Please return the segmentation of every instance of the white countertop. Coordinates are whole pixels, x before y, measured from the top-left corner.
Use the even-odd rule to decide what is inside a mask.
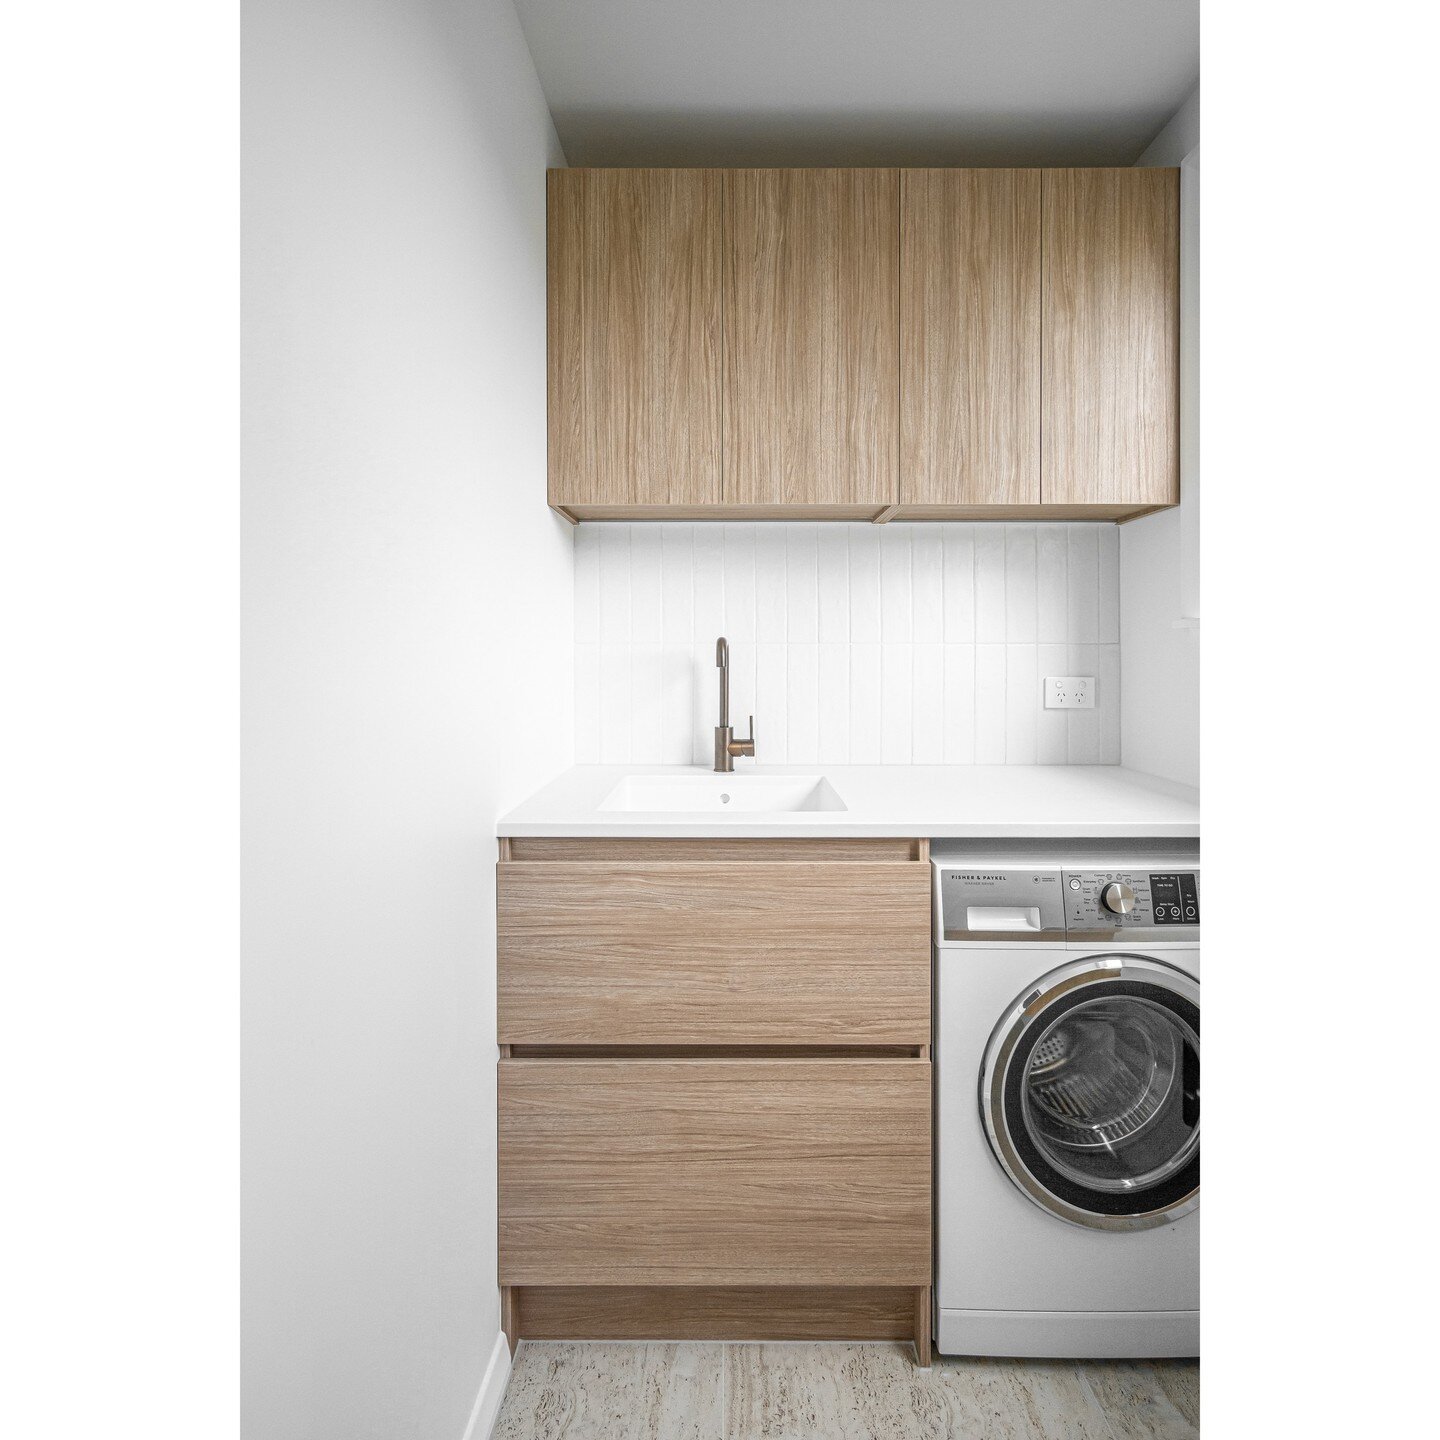
[[[715,814],[603,811],[599,802],[627,775],[707,776],[713,772],[698,766],[577,766],[569,769],[497,821],[498,836],[772,837],[867,836],[934,838],[999,837],[1190,837],[1199,835],[1198,790],[1119,766],[774,766],[741,764],[734,775],[740,785],[747,775],[823,775],[845,803],[845,810]]]

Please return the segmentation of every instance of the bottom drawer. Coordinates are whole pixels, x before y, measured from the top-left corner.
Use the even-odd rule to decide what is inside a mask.
[[[501,1285],[929,1285],[931,1251],[931,1066],[919,1059],[506,1059],[499,1066],[499,1267]]]

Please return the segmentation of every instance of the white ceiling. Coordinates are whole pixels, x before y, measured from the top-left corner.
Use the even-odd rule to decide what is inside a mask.
[[[1131,164],[1194,86],[1199,76],[1199,0],[555,0],[514,0],[563,146],[571,165],[682,164]]]

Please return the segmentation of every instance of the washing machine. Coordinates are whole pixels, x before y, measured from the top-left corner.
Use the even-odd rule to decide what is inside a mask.
[[[1195,841],[937,842],[931,846],[934,875],[936,1135],[936,1344],[941,1353],[1025,1357],[1152,1357],[1198,1355],[1200,1112],[1199,854]]]

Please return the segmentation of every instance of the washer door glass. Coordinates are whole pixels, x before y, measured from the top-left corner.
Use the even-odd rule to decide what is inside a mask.
[[[1082,1187],[1116,1195],[1148,1189],[1171,1177],[1189,1162],[1199,1145],[1199,1041],[1190,1027],[1174,1011],[1152,1000],[1124,994],[1090,999],[1067,1010],[1044,1029],[1030,1054],[1021,1100],[1023,1124],[1030,1140],[1058,1172]]]
[[[1040,979],[1038,988],[1018,1000],[993,1033],[981,1074],[981,1111],[993,1150],[1014,1183],[1036,1204],[1069,1222],[1100,1229],[1135,1230],[1169,1223],[1198,1205],[1200,1122],[1199,985],[1194,978],[1161,960],[1124,954],[1070,962]]]

